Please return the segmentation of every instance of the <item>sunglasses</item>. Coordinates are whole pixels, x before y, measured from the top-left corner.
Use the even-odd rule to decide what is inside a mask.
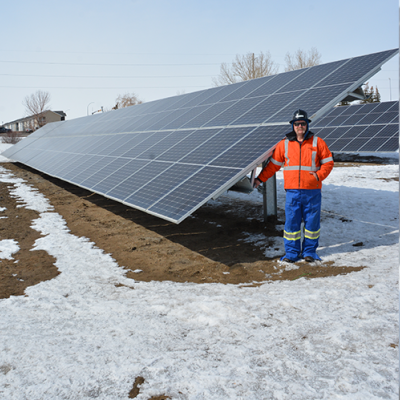
[[[294,126],[298,127],[296,126],[299,126],[305,127],[307,125],[306,122],[296,122],[295,121]]]

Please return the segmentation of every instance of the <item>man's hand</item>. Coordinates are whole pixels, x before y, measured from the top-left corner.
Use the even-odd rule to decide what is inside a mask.
[[[312,171],[308,172],[313,175],[318,182],[319,180],[318,175],[314,172]]]
[[[255,178],[253,186],[255,190],[256,189],[257,189],[260,184],[262,183],[260,179],[256,178]]]

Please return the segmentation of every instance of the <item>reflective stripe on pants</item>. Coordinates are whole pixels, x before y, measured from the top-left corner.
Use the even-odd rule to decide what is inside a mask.
[[[300,189],[298,190],[290,189],[286,191],[286,203],[285,208],[286,218],[284,232],[284,240],[286,255],[283,256],[295,261],[302,257],[310,256],[316,259],[320,259],[316,253],[319,241],[320,229],[321,197],[321,189]],[[304,238],[301,244],[301,222],[304,221]]]

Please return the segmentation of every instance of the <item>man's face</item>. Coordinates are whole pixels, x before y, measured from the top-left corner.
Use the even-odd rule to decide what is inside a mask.
[[[294,123],[294,130],[297,136],[303,137],[305,134],[307,129],[307,125],[306,121],[300,120],[295,122]]]

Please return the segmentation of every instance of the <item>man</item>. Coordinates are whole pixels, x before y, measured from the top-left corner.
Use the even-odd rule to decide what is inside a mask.
[[[327,145],[322,139],[315,136],[309,129],[310,120],[304,110],[298,109],[290,122],[292,126],[292,131],[286,135],[286,138],[279,142],[268,164],[255,179],[254,187],[258,187],[261,183],[266,181],[271,177],[283,166],[284,170],[284,187],[286,191],[286,201],[285,210],[286,218],[284,232],[285,255],[280,260],[287,262],[295,262],[303,258],[308,262],[321,259],[316,252],[318,246],[320,230],[321,192],[322,182],[332,170],[334,164],[332,155]],[[301,224],[304,220],[304,240],[301,244]]]

